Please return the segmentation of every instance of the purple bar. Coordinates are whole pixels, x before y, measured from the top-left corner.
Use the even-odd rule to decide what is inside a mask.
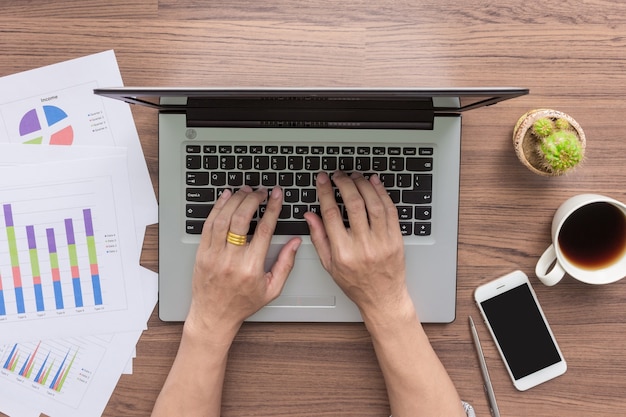
[[[65,219],[65,224],[67,239],[69,245],[75,244],[75,240],[72,219]]]
[[[26,226],[26,228],[28,244],[29,249],[36,249],[36,244],[34,232],[34,227],[32,226]]]
[[[6,204],[3,206],[4,210],[5,223],[6,227],[10,227],[14,226],[13,221],[11,205],[10,204]]]
[[[93,229],[93,225],[92,221],[91,210],[89,209],[84,209],[83,211],[85,227],[86,229],[86,235],[89,236],[94,236]]]
[[[54,232],[54,229],[50,228],[46,229],[46,230],[48,245],[49,249],[49,253],[57,253],[56,244]]]

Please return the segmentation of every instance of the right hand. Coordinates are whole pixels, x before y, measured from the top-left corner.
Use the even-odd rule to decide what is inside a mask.
[[[388,318],[402,311],[414,313],[414,308],[406,287],[404,249],[396,208],[378,177],[374,175],[368,180],[358,173],[354,173],[350,177],[340,171],[333,173],[333,180],[340,192],[346,208],[350,225],[348,229],[344,226],[342,215],[337,205],[330,180],[326,173],[319,173],[316,184],[321,210],[322,218],[313,213],[306,213],[305,217],[309,225],[312,240],[323,266],[346,294],[359,308],[365,319],[373,317]]]

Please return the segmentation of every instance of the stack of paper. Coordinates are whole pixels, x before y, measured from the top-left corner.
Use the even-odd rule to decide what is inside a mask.
[[[155,273],[140,266],[139,259],[146,226],[157,222],[157,204],[141,147],[128,105],[93,95],[93,88],[123,85],[113,51],[107,52],[0,78],[0,253],[0,411],[12,416],[101,416],[121,374],[131,372],[135,346],[155,305],[157,296],[157,278]]]

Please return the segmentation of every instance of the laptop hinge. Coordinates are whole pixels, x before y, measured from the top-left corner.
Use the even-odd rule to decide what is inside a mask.
[[[434,113],[431,100],[405,100],[386,101],[372,100],[318,101],[244,100],[240,99],[230,100],[214,100],[190,98],[186,110],[187,127],[230,127],[253,128],[321,128],[344,129],[409,129],[432,130],[434,123]]]

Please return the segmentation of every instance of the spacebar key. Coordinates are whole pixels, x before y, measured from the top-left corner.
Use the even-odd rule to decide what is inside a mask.
[[[274,234],[277,235],[309,235],[310,233],[308,225],[305,221],[277,221],[276,228]]]

